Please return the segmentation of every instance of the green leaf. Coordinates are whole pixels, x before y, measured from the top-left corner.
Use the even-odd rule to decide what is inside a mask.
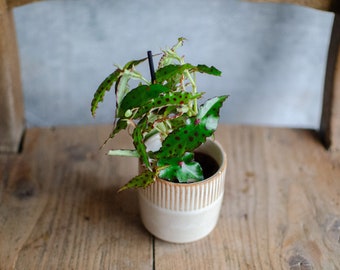
[[[159,61],[158,69],[159,68],[169,65],[175,61],[179,61],[177,62],[181,63],[182,59],[176,52],[176,51],[179,47],[183,46],[184,40],[186,40],[185,38],[181,37],[179,39],[178,37],[178,42],[173,46],[169,49],[163,50],[163,55]]]
[[[201,136],[199,136],[200,126],[196,127],[193,123],[194,118],[190,118],[185,125],[176,130],[169,134],[163,142],[161,147],[159,151],[154,154],[156,158],[165,158],[169,157],[182,156],[186,152],[190,152],[197,148],[197,147],[206,140],[202,140]]]
[[[138,65],[148,59],[147,57],[141,59],[129,61],[127,64],[126,63],[123,69],[126,70],[126,69],[130,69]]]
[[[159,172],[159,177],[166,180],[173,181],[177,180],[181,183],[196,182],[204,179],[203,174],[202,168],[198,162],[194,161],[194,154],[186,152],[182,157],[166,158],[160,159],[157,164],[159,167],[164,166],[166,167]]]
[[[147,187],[156,181],[156,173],[151,171],[144,171],[143,173],[133,178],[125,185],[118,190],[118,192],[128,189],[133,188],[145,188]]]
[[[147,127],[147,118],[143,118],[134,129],[132,134],[133,142],[134,145],[142,161],[148,169],[152,169],[151,168],[148,155],[147,154],[146,147],[144,143],[143,133],[145,128]]]
[[[196,115],[197,119],[196,122],[198,121],[203,125],[209,130],[215,130],[217,127],[217,123],[219,119],[219,113],[221,106],[222,108],[223,102],[229,97],[226,95],[222,95],[224,96],[215,97],[208,100],[200,107],[197,116]]]
[[[129,85],[128,83],[130,79],[130,76],[126,74],[122,73],[117,81],[116,85],[115,86],[116,104],[116,116],[119,109],[121,102],[126,94],[129,92]]]
[[[130,69],[138,65],[148,59],[148,57],[146,57],[141,59],[129,61],[127,64],[126,63],[123,69],[126,70],[126,69]],[[155,56],[160,55],[158,54],[154,54],[156,55],[152,55]]]
[[[109,136],[104,142],[102,146],[102,147],[111,139],[122,130],[126,129],[128,127],[128,123],[127,120],[123,119],[119,119],[109,135]]]
[[[181,106],[182,104],[186,104],[191,100],[202,97],[202,93],[198,93],[194,94],[189,92],[169,92],[167,93],[161,94],[157,97],[148,101],[146,104],[141,104],[141,106],[138,110],[136,114],[134,115],[134,119],[140,118],[140,117],[149,112],[155,109],[171,106]]]
[[[129,81],[132,79],[140,81],[142,81],[148,85],[150,84],[142,75],[141,73],[135,70],[133,66],[132,65],[131,69],[124,69],[116,83],[115,87],[116,93],[115,91],[116,97],[116,116],[122,101],[126,95],[130,90],[130,88]]]
[[[139,155],[137,151],[136,150],[120,149],[118,150],[110,150],[108,151],[108,155],[113,156],[120,156],[131,157],[135,157],[139,158]]]
[[[157,83],[161,83],[170,79],[176,78],[175,77],[175,76],[183,74],[186,69],[190,72],[196,72],[205,73],[210,75],[221,76],[221,71],[220,71],[216,68],[213,66],[209,67],[205,65],[200,65],[194,66],[188,63],[181,65],[179,65],[171,64],[163,67],[156,71],[156,81]]]
[[[163,142],[161,149],[153,155],[157,158],[165,158],[169,157],[182,156],[186,152],[191,152],[207,140],[205,139],[212,136],[215,131],[216,130],[219,118],[219,111],[225,100],[226,100],[227,96],[222,96],[213,98],[207,101],[201,106],[197,116],[189,118],[184,126],[180,127],[169,134]]]
[[[125,65],[123,69],[119,68],[118,68],[112,73],[107,77],[105,79],[99,86],[95,93],[91,103],[91,112],[94,117],[98,107],[98,103],[103,101],[105,94],[105,92],[110,90],[114,82],[119,81],[116,85],[116,90],[115,88],[118,105],[122,98],[126,93],[127,91],[126,86],[127,88],[127,83],[131,76],[123,74],[125,70],[129,70],[141,63],[145,61],[148,58],[144,58],[137,60],[133,60],[129,62]]]
[[[177,75],[181,74],[186,70],[192,69],[196,67],[194,65],[188,64],[180,65],[170,64],[159,69],[156,73],[156,82],[159,83],[169,80],[170,78],[174,78]]]
[[[149,102],[151,100],[158,97],[160,94],[169,92],[171,90],[170,89],[162,85],[158,84],[154,84],[150,85],[141,85],[133,89],[129,92],[126,94],[121,103],[120,106],[118,113],[118,117],[124,118],[126,117],[125,115],[127,111],[141,107],[145,104]]]
[[[205,73],[211,75],[217,76],[221,76],[222,72],[213,66],[209,67],[205,65],[197,65],[197,71],[201,73]]]
[[[109,137],[112,138],[122,130],[126,129],[128,125],[128,121],[124,119],[119,119],[116,124],[112,131],[113,132],[111,132]]]
[[[91,103],[91,112],[94,117],[98,107],[98,103],[103,101],[104,97],[106,91],[109,91],[111,89],[112,85],[119,77],[122,71],[119,69],[117,69],[107,77],[105,79],[99,86],[95,93]]]

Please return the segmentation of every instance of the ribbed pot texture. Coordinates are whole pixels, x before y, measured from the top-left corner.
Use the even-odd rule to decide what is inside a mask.
[[[219,168],[215,174],[208,178],[202,181],[188,184],[178,183],[174,183],[161,179],[157,179],[155,183],[145,189],[138,190],[139,197],[140,213],[142,221],[147,230],[156,237],[169,242],[178,243],[185,243],[198,240],[206,236],[213,230],[217,223],[223,199],[225,178],[227,163],[226,155],[221,145],[215,141],[207,140],[207,142],[200,147],[198,151],[209,155],[217,161]]]

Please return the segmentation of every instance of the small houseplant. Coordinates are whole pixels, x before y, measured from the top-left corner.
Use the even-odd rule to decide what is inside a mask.
[[[159,232],[159,229],[154,227],[178,224],[181,218],[171,211],[186,211],[183,201],[186,192],[189,196],[190,204],[202,205],[203,209],[209,206],[209,194],[215,188],[219,192],[212,192],[218,201],[217,219],[223,195],[224,179],[226,160],[225,154],[221,146],[209,139],[213,136],[218,124],[220,109],[228,96],[225,95],[209,99],[199,106],[198,101],[204,93],[198,92],[196,82],[196,72],[203,73],[220,77],[221,72],[213,66],[209,67],[205,65],[194,65],[184,62],[184,57],[179,56],[177,49],[183,45],[185,38],[179,38],[177,43],[172,47],[162,51],[156,72],[154,68],[151,52],[148,52],[148,57],[138,60],[132,60],[123,66],[119,67],[102,82],[95,93],[91,105],[91,112],[94,117],[99,102],[103,101],[105,92],[110,90],[114,85],[116,100],[115,118],[112,132],[104,143],[123,130],[129,130],[135,149],[118,149],[109,151],[108,155],[115,155],[137,157],[140,161],[140,173],[118,190],[120,191],[130,188],[139,188],[140,203],[146,203],[146,206],[141,206],[141,213],[144,224],[151,233],[165,240],[173,242],[188,242],[196,240],[204,236],[212,230],[216,223],[209,225],[202,225],[207,232],[187,237],[185,235],[194,229],[187,225],[188,220],[183,220],[187,228],[182,238],[177,225],[170,234],[175,234],[175,238],[168,236],[170,232]],[[200,160],[202,153],[198,154],[197,149],[209,148],[207,152],[211,155],[218,152],[219,157],[211,157],[218,160],[217,168],[209,175],[205,174],[205,169],[211,167],[207,161]],[[140,64],[149,59],[151,80],[147,79],[135,68]],[[209,188],[209,192],[196,185],[207,181],[215,174],[220,180]],[[166,194],[160,194],[164,189],[177,190],[177,184],[186,191],[180,191],[181,195],[168,195],[173,191],[166,191]],[[159,206],[151,206],[150,203],[159,203],[166,207],[160,212]],[[180,205],[171,201],[174,196],[182,196],[179,200]],[[165,217],[163,210],[171,212],[171,218]],[[206,201],[201,203],[192,201],[194,196],[198,196],[197,200]],[[137,81],[136,86],[131,88],[131,81]],[[201,219],[212,219],[208,216],[202,216]],[[212,149],[205,146],[213,144]],[[146,220],[150,215],[151,221]],[[151,213],[156,208],[156,213]]]

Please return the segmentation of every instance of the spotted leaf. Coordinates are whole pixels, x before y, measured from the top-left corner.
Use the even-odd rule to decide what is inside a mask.
[[[113,83],[117,81],[122,71],[119,69],[117,69],[107,77],[105,79],[99,86],[95,93],[91,103],[91,112],[94,117],[98,107],[98,103],[103,101],[105,94],[105,92],[110,90],[113,84]]]
[[[149,112],[155,109],[171,106],[181,106],[182,104],[186,104],[191,100],[202,97],[202,93],[192,94],[194,93],[186,92],[169,92],[167,93],[161,94],[157,97],[150,100],[144,104],[142,104],[134,116],[134,119],[140,118],[140,117]]]
[[[103,146],[111,139],[122,130],[126,129],[128,126],[128,122],[124,119],[119,119],[109,135],[109,137],[104,141]]]
[[[185,72],[183,71],[196,72],[205,73],[210,75],[221,76],[221,71],[220,71],[216,68],[213,66],[209,67],[205,65],[199,65],[195,66],[188,63],[181,65],[179,65],[171,64],[163,67],[156,71],[156,81],[157,83],[161,83],[170,79],[173,79],[177,77],[175,76],[181,75]]]
[[[126,69],[130,69],[138,65],[148,59],[147,57],[144,58],[136,60],[132,60],[125,64],[124,69],[123,67],[124,71]]]
[[[157,84],[154,84],[150,85],[141,85],[133,89],[129,92],[126,95],[121,102],[120,107],[118,113],[118,117],[123,118],[125,118],[127,112],[140,107],[147,103],[151,100],[158,97],[160,94],[169,92],[171,90],[170,89],[162,85]]]
[[[155,182],[156,178],[156,173],[151,171],[144,171],[144,172],[137,176],[133,178],[126,184],[117,191],[119,192],[127,189],[136,188],[145,188]]]
[[[156,82],[159,83],[169,80],[170,78],[172,79],[178,75],[183,73],[186,69],[187,70],[195,68],[193,65],[186,63],[188,64],[179,65],[171,64],[163,67],[156,71]]]
[[[147,119],[145,118],[143,118],[134,129],[132,134],[133,142],[134,145],[142,161],[148,169],[152,168],[150,166],[149,158],[147,154],[146,147],[144,143],[143,132],[144,130],[147,126]]]
[[[186,152],[191,152],[205,142],[208,137],[212,136],[217,127],[218,122],[219,118],[219,111],[221,107],[227,96],[222,96],[213,98],[205,102],[200,108],[198,115],[194,117],[187,119],[186,124],[170,133],[163,142],[161,147],[159,151],[154,154],[156,158],[165,158],[169,157],[182,156]]]

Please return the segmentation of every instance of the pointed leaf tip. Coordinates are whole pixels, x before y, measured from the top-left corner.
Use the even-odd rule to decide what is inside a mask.
[[[102,102],[104,98],[105,92],[110,90],[114,82],[116,82],[119,77],[121,71],[120,69],[116,69],[116,70],[104,79],[104,80],[99,86],[95,93],[91,102],[91,113],[94,118],[98,107],[99,102]]]
[[[156,179],[156,173],[152,171],[144,171],[144,172],[137,176],[136,176],[133,178],[126,184],[118,190],[118,192],[125,191],[123,190],[134,188],[145,188],[152,184]]]

